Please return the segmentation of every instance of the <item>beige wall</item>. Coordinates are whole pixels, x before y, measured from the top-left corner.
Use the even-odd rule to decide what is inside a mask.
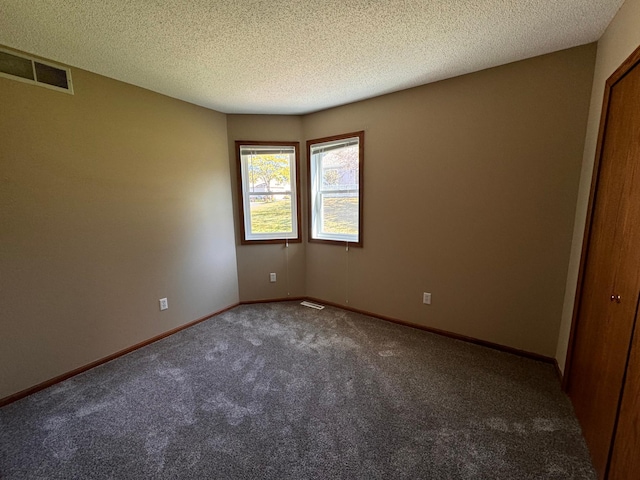
[[[302,229],[303,239],[306,239],[306,223],[304,219],[306,210],[305,187],[306,174],[305,159],[305,146],[302,133],[302,118],[298,116],[243,115],[228,115],[228,139],[236,228],[237,262],[239,283],[240,301],[247,301],[305,296],[305,243],[290,243],[287,250],[283,244],[249,245],[241,245],[239,218],[240,202],[238,198],[235,140],[252,141],[267,141],[300,142],[300,168],[301,200],[303,224],[298,227]],[[277,283],[270,283],[268,275],[272,272],[277,274]]]
[[[573,234],[573,239],[564,302],[561,327],[559,334],[556,355],[560,369],[564,371],[573,311],[581,252],[592,177],[605,83],[607,79],[640,44],[640,0],[626,0],[597,44],[597,54],[586,137]]]
[[[73,68],[75,96],[0,78],[0,305],[0,399],[237,302],[238,294],[225,115]],[[160,313],[157,299],[168,296],[170,310]]]
[[[302,123],[305,139],[365,129],[364,204],[364,248],[345,251],[345,247],[307,244],[306,293],[310,296],[364,310],[545,355],[554,355],[560,321],[596,47],[592,44],[305,116]],[[432,292],[432,306],[422,305],[422,292]]]

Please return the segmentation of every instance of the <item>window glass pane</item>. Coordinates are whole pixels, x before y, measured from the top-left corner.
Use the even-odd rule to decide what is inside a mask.
[[[250,203],[251,234],[284,232],[289,233],[293,232],[292,218],[293,218],[291,195],[250,195],[251,200]]]
[[[358,188],[359,170],[359,153],[357,144],[356,145],[331,151],[325,154],[320,154],[322,165],[322,190],[353,190]]]
[[[358,235],[358,193],[354,194],[325,194],[322,196],[321,217],[322,226],[321,231],[326,234],[339,234]]]
[[[273,154],[260,154],[256,155],[248,155],[249,192],[279,192],[291,190],[291,167],[292,155],[281,154],[277,155]]]

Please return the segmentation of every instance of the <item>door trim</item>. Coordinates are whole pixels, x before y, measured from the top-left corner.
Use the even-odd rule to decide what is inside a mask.
[[[640,45],[634,51],[615,71],[606,81],[605,86],[594,165],[593,170],[585,227],[583,238],[581,255],[571,326],[562,385],[563,392],[568,392],[570,381],[576,330],[579,322],[581,299],[584,281],[584,273],[589,250],[589,240],[591,236],[594,210],[597,192],[603,149],[603,144],[607,127],[607,121],[609,110],[611,89],[632,69],[640,62]]]

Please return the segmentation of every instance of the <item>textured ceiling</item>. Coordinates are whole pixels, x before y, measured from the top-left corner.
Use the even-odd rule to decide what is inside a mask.
[[[119,0],[0,0],[0,44],[84,69],[226,113],[253,113],[292,114],[307,113],[598,40],[624,0]]]

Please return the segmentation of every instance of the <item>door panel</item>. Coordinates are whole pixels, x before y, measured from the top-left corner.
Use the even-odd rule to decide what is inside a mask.
[[[640,140],[640,68],[636,67],[611,88],[605,135],[603,139],[601,164],[595,201],[591,232],[583,281],[568,390],[599,476],[604,477],[615,425],[635,316],[636,302],[640,288],[640,160],[637,144]],[[620,297],[620,302],[611,299],[611,295]]]
[[[637,331],[637,324],[628,367],[622,402],[620,410],[608,480],[625,480],[640,478],[640,336]]]

